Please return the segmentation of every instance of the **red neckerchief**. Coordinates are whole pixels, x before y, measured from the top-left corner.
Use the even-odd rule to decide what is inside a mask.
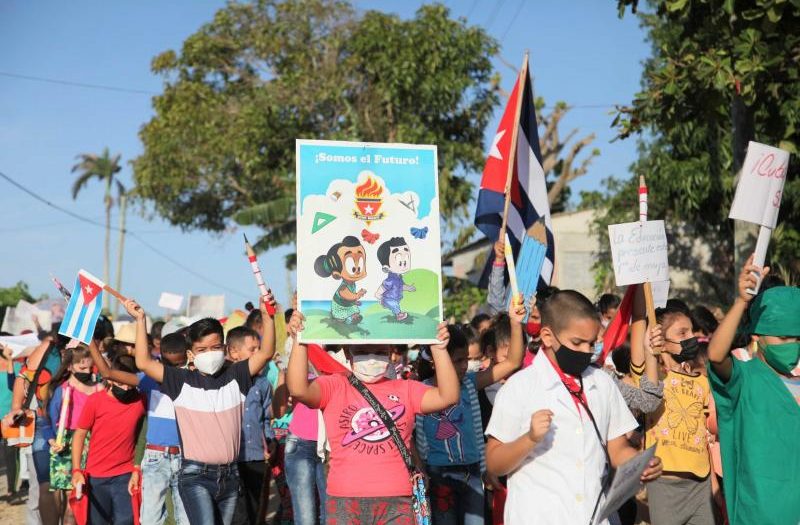
[[[555,360],[548,355],[548,360],[551,364],[558,375],[560,380],[567,390],[576,406],[579,416],[581,413],[581,406],[583,403],[584,409],[588,406],[587,399],[581,383],[580,386],[573,376],[565,374]]]

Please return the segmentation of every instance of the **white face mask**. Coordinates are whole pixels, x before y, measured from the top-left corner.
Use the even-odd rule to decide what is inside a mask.
[[[217,373],[223,365],[225,360],[225,353],[221,350],[211,350],[194,355],[194,365],[198,371],[207,375],[213,375]]]
[[[478,372],[481,370],[482,366],[482,361],[477,359],[473,360],[468,360],[468,364],[467,369],[468,372]]]
[[[352,362],[353,374],[360,380],[365,383],[374,383],[385,377],[390,363],[390,358],[386,355],[375,354],[353,355]]]

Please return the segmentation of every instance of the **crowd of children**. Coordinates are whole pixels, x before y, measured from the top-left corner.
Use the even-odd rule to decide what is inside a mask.
[[[576,291],[549,288],[532,298],[512,297],[505,287],[503,245],[498,242],[486,309],[467,324],[439,324],[436,345],[416,347],[378,344],[316,347],[298,342],[306,318],[290,308],[278,324],[268,312],[269,295],[241,327],[225,331],[219,320],[207,318],[168,334],[158,322],[149,331],[144,310],[132,299],[124,305],[133,322],[116,330],[102,317],[88,346],[42,332],[40,345],[20,363],[12,363],[4,350],[0,391],[6,429],[31,422],[34,430],[27,447],[3,446],[11,503],[22,503],[17,490],[20,457],[30,464],[27,523],[154,524],[288,524],[430,524],[434,525],[635,523],[642,518],[655,525],[800,524],[800,500],[790,488],[800,464],[800,288],[785,285],[749,260],[739,276],[737,298],[723,317],[674,299],[655,312],[656,323],[649,324],[642,287],[633,292],[628,341],[615,348],[603,348],[603,334],[624,306],[616,295],[604,294],[595,304]],[[617,468],[651,445],[657,448],[638,481],[645,489],[602,522],[595,519]],[[319,359],[336,363],[345,373],[332,372]],[[761,292],[749,294],[759,274]],[[270,492],[278,496],[268,513]],[[78,516],[82,500],[87,517]]]

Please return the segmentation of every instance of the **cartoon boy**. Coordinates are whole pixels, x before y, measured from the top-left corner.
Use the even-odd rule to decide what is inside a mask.
[[[384,272],[389,274],[383,282],[376,293],[376,297],[384,308],[389,309],[395,316],[396,320],[401,321],[408,317],[408,313],[401,311],[400,304],[404,291],[412,292],[416,290],[414,286],[405,284],[401,275],[410,271],[410,249],[403,237],[394,237],[380,245],[377,252],[378,259]]]
[[[328,251],[326,255],[319,256],[315,261],[314,268],[316,273],[323,278],[331,277],[342,282],[335,293],[331,302],[331,317],[349,324],[358,324],[363,318],[359,308],[360,300],[366,293],[366,289],[357,290],[356,282],[365,278],[367,274],[365,262],[366,256],[364,248],[355,236],[347,236],[339,243],[334,244]]]

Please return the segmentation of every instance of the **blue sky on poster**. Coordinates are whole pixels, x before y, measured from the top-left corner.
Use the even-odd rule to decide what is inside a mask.
[[[6,0],[0,8],[0,104],[0,170],[55,203],[102,223],[102,188],[92,184],[73,202],[69,193],[73,177],[70,170],[79,152],[99,152],[106,146],[124,157],[123,180],[129,187],[132,173],[127,162],[142,152],[137,130],[153,115],[149,94],[161,92],[162,80],[150,72],[150,59],[166,49],[178,49],[181,43],[225,3],[220,0],[150,0],[119,2],[80,0],[75,2]],[[650,52],[636,20],[630,15],[619,21],[613,0],[447,0],[446,4],[453,13],[487,29],[503,46],[496,64],[504,88],[509,91],[515,75],[509,64],[518,65],[525,49],[530,50],[535,92],[551,103],[561,99],[577,106],[564,120],[564,130],[579,127],[582,133],[595,132],[601,153],[587,175],[573,185],[574,192],[596,188],[604,176],[625,175],[636,154],[636,143],[629,141],[612,142],[611,105],[628,102],[639,87],[641,62]],[[196,272],[192,275],[152,252],[134,237],[127,237],[122,290],[139,299],[152,314],[161,314],[156,305],[160,292],[226,294],[228,307],[240,307],[256,290],[242,251],[241,231],[255,236],[257,231],[241,227],[217,236],[202,232],[183,232],[155,218],[129,213],[128,228],[147,242]],[[35,295],[54,293],[48,271],[69,283],[81,266],[100,277],[103,272],[103,230],[54,211],[0,180],[0,287],[26,280]],[[285,247],[261,255],[262,266],[279,299],[286,300],[295,276],[283,270]],[[355,1],[359,10],[376,9],[410,17],[422,2],[403,0]],[[39,77],[140,90],[135,93],[32,81],[6,74]],[[485,145],[490,145],[502,107],[486,133]],[[114,233],[112,254],[117,253]],[[477,183],[480,174],[469,175]]]

